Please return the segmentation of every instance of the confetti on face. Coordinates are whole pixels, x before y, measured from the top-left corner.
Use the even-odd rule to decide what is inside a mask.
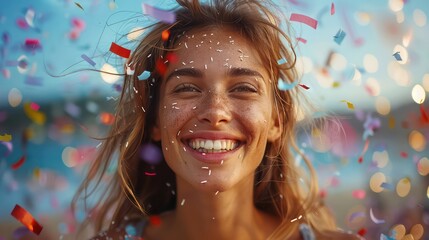
[[[33,217],[29,212],[20,206],[21,205],[16,204],[14,208],[11,213],[11,215],[17,219],[19,221],[31,231],[36,234],[39,235],[43,228]]]
[[[149,5],[143,3],[142,5],[143,13],[144,13],[161,21],[166,23],[171,24],[175,22],[176,20],[176,16],[174,13],[174,12],[162,10]]]
[[[315,29],[317,29],[317,27],[318,21],[308,16],[300,14],[294,13],[292,13],[290,17],[290,21],[294,21],[303,23]]]

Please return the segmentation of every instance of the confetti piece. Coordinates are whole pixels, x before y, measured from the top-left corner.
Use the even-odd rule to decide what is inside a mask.
[[[363,190],[355,190],[352,192],[352,196],[357,199],[364,199],[366,195],[366,192]]]
[[[82,54],[81,57],[83,59],[90,64],[90,65],[95,66],[96,64],[93,60],[86,55],[84,54]]]
[[[115,116],[113,114],[105,112],[101,112],[99,116],[100,122],[106,125],[112,125],[115,119]]]
[[[147,4],[142,4],[143,12],[148,15],[153,17],[163,22],[171,24],[175,22],[176,21],[176,17],[174,13],[174,12],[163,10],[156,8]]]
[[[4,157],[8,157],[13,150],[13,146],[11,142],[6,142],[0,141],[0,145],[1,144],[5,146],[7,150],[3,155]]]
[[[31,104],[30,102],[30,108],[35,111],[37,111],[41,108],[40,107],[37,103],[32,102]]]
[[[278,82],[278,86],[279,90],[286,91],[286,90],[290,90],[295,87],[298,83],[298,81],[292,82],[294,83],[289,84],[280,79]]]
[[[344,39],[346,35],[346,33],[342,30],[340,28],[334,37],[334,41],[339,45],[341,45],[341,44]]]
[[[21,157],[18,161],[13,164],[12,164],[11,168],[14,170],[16,170],[22,166],[26,159],[26,156],[25,155]]]
[[[300,14],[294,13],[292,13],[290,17],[290,21],[294,21],[303,23],[315,29],[317,29],[317,27],[318,21],[308,16]]]
[[[12,135],[8,134],[3,134],[5,135],[0,135],[0,141],[6,142],[10,142],[12,139]]]
[[[298,84],[298,85],[306,90],[310,89],[307,85],[303,84]]]
[[[163,32],[162,30],[161,37],[164,42],[168,40],[170,35],[170,31],[168,30],[164,30]]]
[[[125,48],[113,42],[112,43],[110,47],[110,51],[114,53],[119,56],[123,57],[124,58],[129,58],[130,54],[131,54],[131,50]]]
[[[372,208],[370,208],[370,217],[372,221],[376,224],[380,224],[385,223],[385,220],[379,219],[374,216]]]
[[[149,219],[150,224],[156,226],[162,225],[161,224],[161,218],[159,216],[155,215],[154,216],[150,216]]]
[[[40,77],[31,76],[27,75],[25,79],[25,84],[33,86],[42,86],[43,84],[43,79]]]
[[[383,189],[392,190],[394,189],[394,186],[391,184],[384,182],[379,186],[383,188]]]
[[[24,105],[24,112],[27,116],[30,119],[37,124],[42,125],[45,123],[46,119],[46,115],[43,113],[38,111],[34,111],[30,106],[31,105],[27,103],[25,104]]]
[[[330,14],[333,15],[335,14],[335,6],[333,2],[331,4]]]
[[[397,61],[402,61],[402,59],[400,55],[400,52],[395,52],[393,55]]]
[[[408,158],[408,153],[403,151],[401,153],[400,151],[400,156],[403,158]]]
[[[341,100],[341,102],[343,102],[347,103],[347,107],[352,110],[354,110],[354,104],[346,100]]]
[[[36,234],[39,235],[43,228],[33,217],[29,212],[17,204],[16,204],[14,208],[11,213],[11,215],[17,219],[19,221],[31,231]]]
[[[138,76],[138,79],[141,80],[146,80],[150,77],[151,73],[151,72],[145,70],[143,73]]]
[[[307,40],[303,38],[299,37],[297,39],[298,41],[303,43],[306,44],[307,42]]]
[[[367,233],[367,230],[365,228],[361,228],[358,232],[358,235],[363,236]]]
[[[381,234],[380,236],[380,240],[395,240],[395,238],[394,237],[390,237],[384,234]]]
[[[76,2],[74,2],[76,6],[80,8],[80,9],[84,11],[84,9],[80,3]]]
[[[287,61],[285,58],[281,58],[283,59],[279,59],[277,62],[278,65],[282,65],[288,62]]]
[[[349,222],[353,222],[353,220],[357,219],[355,218],[365,217],[365,213],[363,212],[357,211],[359,212],[355,212],[351,214],[349,218]]]

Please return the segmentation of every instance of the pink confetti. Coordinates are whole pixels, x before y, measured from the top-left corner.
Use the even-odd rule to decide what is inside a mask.
[[[79,30],[83,30],[86,26],[85,22],[82,20],[77,18],[73,18],[72,21],[72,25],[78,29]]]
[[[303,43],[306,44],[307,42],[307,40],[303,38],[299,37],[297,39],[298,41]]]
[[[315,29],[317,29],[317,27],[318,21],[308,16],[300,14],[294,13],[292,13],[290,17],[290,21],[294,21],[303,23]]]
[[[10,71],[7,69],[2,69],[2,76],[3,74],[4,78],[9,79],[11,75]]]
[[[363,190],[355,190],[352,192],[352,196],[357,199],[364,199],[366,195],[366,192]]]
[[[176,21],[176,17],[174,13],[170,11],[162,10],[154,7],[147,4],[142,4],[143,12],[148,15],[153,17],[163,22],[171,24],[175,22]]]
[[[25,41],[25,45],[30,48],[37,48],[41,47],[40,45],[40,41],[37,39],[26,39]]]
[[[333,15],[335,14],[335,6],[333,2],[332,1],[331,6],[330,14]]]
[[[40,107],[37,103],[31,102],[30,104],[30,108],[35,111],[37,111],[41,108]]]
[[[24,30],[28,29],[29,27],[29,26],[25,19],[18,19],[16,23],[17,23],[18,27]]]

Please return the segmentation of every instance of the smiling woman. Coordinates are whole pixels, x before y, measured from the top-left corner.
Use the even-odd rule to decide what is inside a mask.
[[[125,66],[134,68],[134,74],[125,76],[123,89],[113,125],[74,200],[76,205],[80,197],[87,198],[93,187],[101,189],[100,181],[105,177],[112,162],[117,162],[117,171],[98,201],[89,221],[95,223],[96,230],[100,231],[107,226],[108,230],[99,234],[95,239],[303,239],[357,239],[358,237],[338,231],[332,218],[317,195],[317,183],[312,166],[308,161],[309,177],[308,185],[303,184],[306,176],[293,162],[294,132],[296,122],[297,90],[280,91],[277,85],[278,80],[290,85],[297,81],[294,67],[295,55],[288,36],[279,28],[280,22],[270,10],[274,6],[268,1],[215,0],[206,2],[178,0],[180,6],[175,12],[176,19],[174,23],[159,23],[145,30],[145,35]],[[161,161],[148,160],[148,149],[153,152],[162,151]],[[152,72],[146,81],[139,81],[138,75],[148,71]],[[170,32],[166,40],[162,36],[166,31]],[[279,59],[287,59],[281,64],[277,63]]]

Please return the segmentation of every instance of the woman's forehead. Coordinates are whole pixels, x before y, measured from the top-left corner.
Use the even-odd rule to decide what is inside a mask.
[[[261,59],[255,46],[238,32],[229,27],[216,27],[211,27],[199,28],[184,33],[178,40],[175,47],[176,47],[177,51],[175,51],[178,61],[178,65],[199,64],[207,68],[211,65],[220,64],[223,66],[228,67],[232,66],[235,67],[264,68]]]

